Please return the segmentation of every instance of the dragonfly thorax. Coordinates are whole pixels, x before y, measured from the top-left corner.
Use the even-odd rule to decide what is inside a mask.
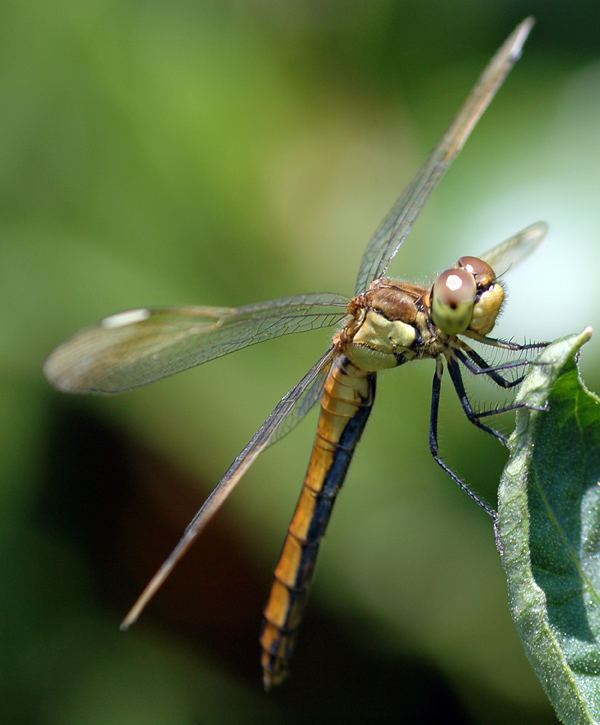
[[[437,347],[439,343],[435,342],[435,331],[431,328],[425,299],[429,296],[427,289],[410,283],[380,279],[375,281],[367,292],[353,299],[349,307],[349,312],[353,318],[338,338],[338,345],[355,366],[363,370],[372,372],[395,367],[415,358],[435,356],[440,350],[433,351],[428,348],[433,344]]]

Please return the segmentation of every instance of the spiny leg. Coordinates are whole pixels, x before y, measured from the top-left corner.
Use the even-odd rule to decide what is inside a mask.
[[[505,446],[509,443],[506,436],[498,431],[480,422],[479,418],[489,415],[502,413],[514,408],[511,406],[483,412],[481,413],[474,411],[468,398],[464,385],[461,372],[457,360],[449,356],[447,359],[448,370],[456,392],[464,412],[471,423],[497,438]]]
[[[486,375],[502,388],[507,389],[514,387],[523,381],[524,374],[511,381],[498,374],[498,370],[512,369],[524,365],[535,365],[537,361],[513,361],[500,364],[496,366],[489,366],[487,362],[477,353],[466,345],[465,347],[466,353],[473,359],[474,363],[466,357],[463,351],[455,348],[453,350],[453,355],[472,373],[478,375]],[[547,408],[547,404],[541,407],[537,407],[524,403],[515,403],[505,406],[496,408],[491,410],[474,413],[475,418],[480,418],[517,410],[521,408],[527,408],[531,410],[545,411]],[[457,393],[461,399],[461,395],[457,388]],[[469,414],[465,409],[466,414],[470,418]],[[536,343],[536,345],[541,345],[541,343]]]
[[[497,374],[497,371],[520,367],[523,365],[531,365],[542,364],[535,361],[523,360],[513,361],[495,366],[491,366],[474,350],[462,340],[459,341],[462,349],[478,367],[474,367],[470,366],[463,354],[460,358],[463,363],[475,374],[487,374],[500,386],[506,388],[514,387],[522,382],[524,376],[520,376],[514,380],[509,380],[501,375]],[[470,335],[479,342],[488,346],[517,352],[535,349],[542,349],[548,346],[549,342],[540,342],[524,344],[519,344],[499,339]]]
[[[469,371],[476,375],[486,375],[492,379],[496,384],[505,389],[514,387],[522,382],[524,376],[522,375],[514,380],[509,380],[500,374],[499,371],[517,368],[526,365],[533,364],[529,361],[520,360],[507,362],[494,366],[490,366],[476,351],[465,345],[466,356],[463,351],[455,348],[453,351],[455,355],[465,366]]]
[[[454,357],[466,366],[465,367],[474,374],[486,374],[503,388],[511,388],[523,381],[523,375],[514,381],[509,381],[501,377],[503,383],[499,383],[496,379],[498,369],[512,368],[526,363],[520,361],[508,363],[494,367],[489,367],[485,361],[479,356],[477,356],[485,367],[481,368],[475,367],[464,355],[461,351],[453,350]],[[538,410],[524,403],[512,403],[504,406],[500,406],[486,411],[476,412],[471,407],[462,382],[462,375],[455,359],[454,366],[456,370],[456,377],[460,379],[459,387],[455,382],[455,388],[462,404],[463,402],[463,395],[469,405],[469,409],[463,403],[463,408],[468,418],[472,421],[472,417],[478,419],[507,412],[511,412],[519,409],[523,407]],[[451,369],[450,371],[454,383],[455,378]],[[450,357],[447,362],[450,366]],[[545,407],[539,410],[545,410]]]
[[[443,365],[442,358],[438,357],[436,360],[436,368],[433,380],[430,418],[429,445],[431,453],[434,459],[438,464],[459,486],[462,490],[490,516],[496,521],[497,515],[496,511],[489,506],[473,491],[467,485],[442,459],[439,455],[438,436],[438,419],[441,384],[443,369]]]
[[[464,335],[469,337],[489,346],[514,351],[523,351],[533,349],[542,349],[546,347],[551,343],[547,342],[540,342],[521,344],[506,340],[484,336],[475,333],[465,332]]]

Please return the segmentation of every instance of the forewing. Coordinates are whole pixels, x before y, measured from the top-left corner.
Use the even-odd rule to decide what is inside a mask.
[[[141,386],[250,345],[284,335],[334,325],[345,317],[348,298],[328,293],[318,293],[278,299],[237,308],[197,307],[180,307],[132,310],[107,317],[96,325],[85,328],[54,350],[44,364],[44,374],[60,390],[71,392],[94,392],[115,393]]]
[[[331,347],[327,352],[309,371],[304,377],[279,403],[247,445],[238,456],[188,525],[182,537],[174,549],[153,577],[136,602],[121,625],[124,630],[135,622],[144,608],[169,575],[174,567],[214,515],[261,452],[278,437],[279,432],[289,418],[299,420],[297,413],[303,409],[303,416],[311,406],[306,407],[306,402],[312,398],[311,394],[315,389],[314,382],[321,383],[329,368],[335,354],[335,348]]]
[[[544,238],[548,230],[548,225],[544,222],[536,222],[496,246],[479,257],[490,265],[498,277],[499,277],[535,250]]]
[[[534,23],[533,18],[526,18],[512,33],[489,63],[450,127],[419,171],[416,176],[385,218],[368,245],[361,262],[356,287],[357,294],[366,290],[372,281],[385,273],[399,248],[410,231],[424,204],[462,148],[475,125],[489,104],[520,55],[522,47]]]

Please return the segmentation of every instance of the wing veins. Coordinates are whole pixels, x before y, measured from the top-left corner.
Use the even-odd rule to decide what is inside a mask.
[[[471,91],[452,124],[427,159],[407,189],[394,205],[370,241],[362,259],[356,285],[356,293],[364,292],[373,280],[384,275],[402,243],[412,228],[422,208],[452,162],[460,152],[469,135],[519,57],[523,45],[534,23],[533,18],[526,18],[512,33],[494,56]]]
[[[113,393],[135,388],[235,351],[244,347],[281,336],[331,326],[339,322],[346,316],[347,298],[329,293],[318,293],[269,301],[238,308],[185,307],[148,309],[117,314],[105,319],[99,324],[82,330],[57,348],[46,361],[44,369],[47,378],[60,389],[71,392],[96,392]]]
[[[325,354],[291,390],[285,395],[249,442],[239,454],[188,525],[176,546],[152,578],[123,621],[121,628],[126,629],[135,622],[147,604],[167,578],[175,566],[204,528],[226,500],[243,476],[263,450],[271,443],[278,430],[293,412],[296,405],[303,400],[303,394],[311,389],[311,383],[330,365],[336,349],[332,346]]]

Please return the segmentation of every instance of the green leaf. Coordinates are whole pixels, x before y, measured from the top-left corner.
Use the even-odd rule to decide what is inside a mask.
[[[507,582],[511,613],[520,633],[526,653],[561,721],[578,725],[600,722],[600,400],[584,387],[578,375],[575,354],[592,334],[588,327],[580,334],[559,341],[546,348],[535,365],[522,384],[516,401],[544,410],[522,409],[518,411],[516,429],[511,438],[511,454],[500,484],[498,534]]]

